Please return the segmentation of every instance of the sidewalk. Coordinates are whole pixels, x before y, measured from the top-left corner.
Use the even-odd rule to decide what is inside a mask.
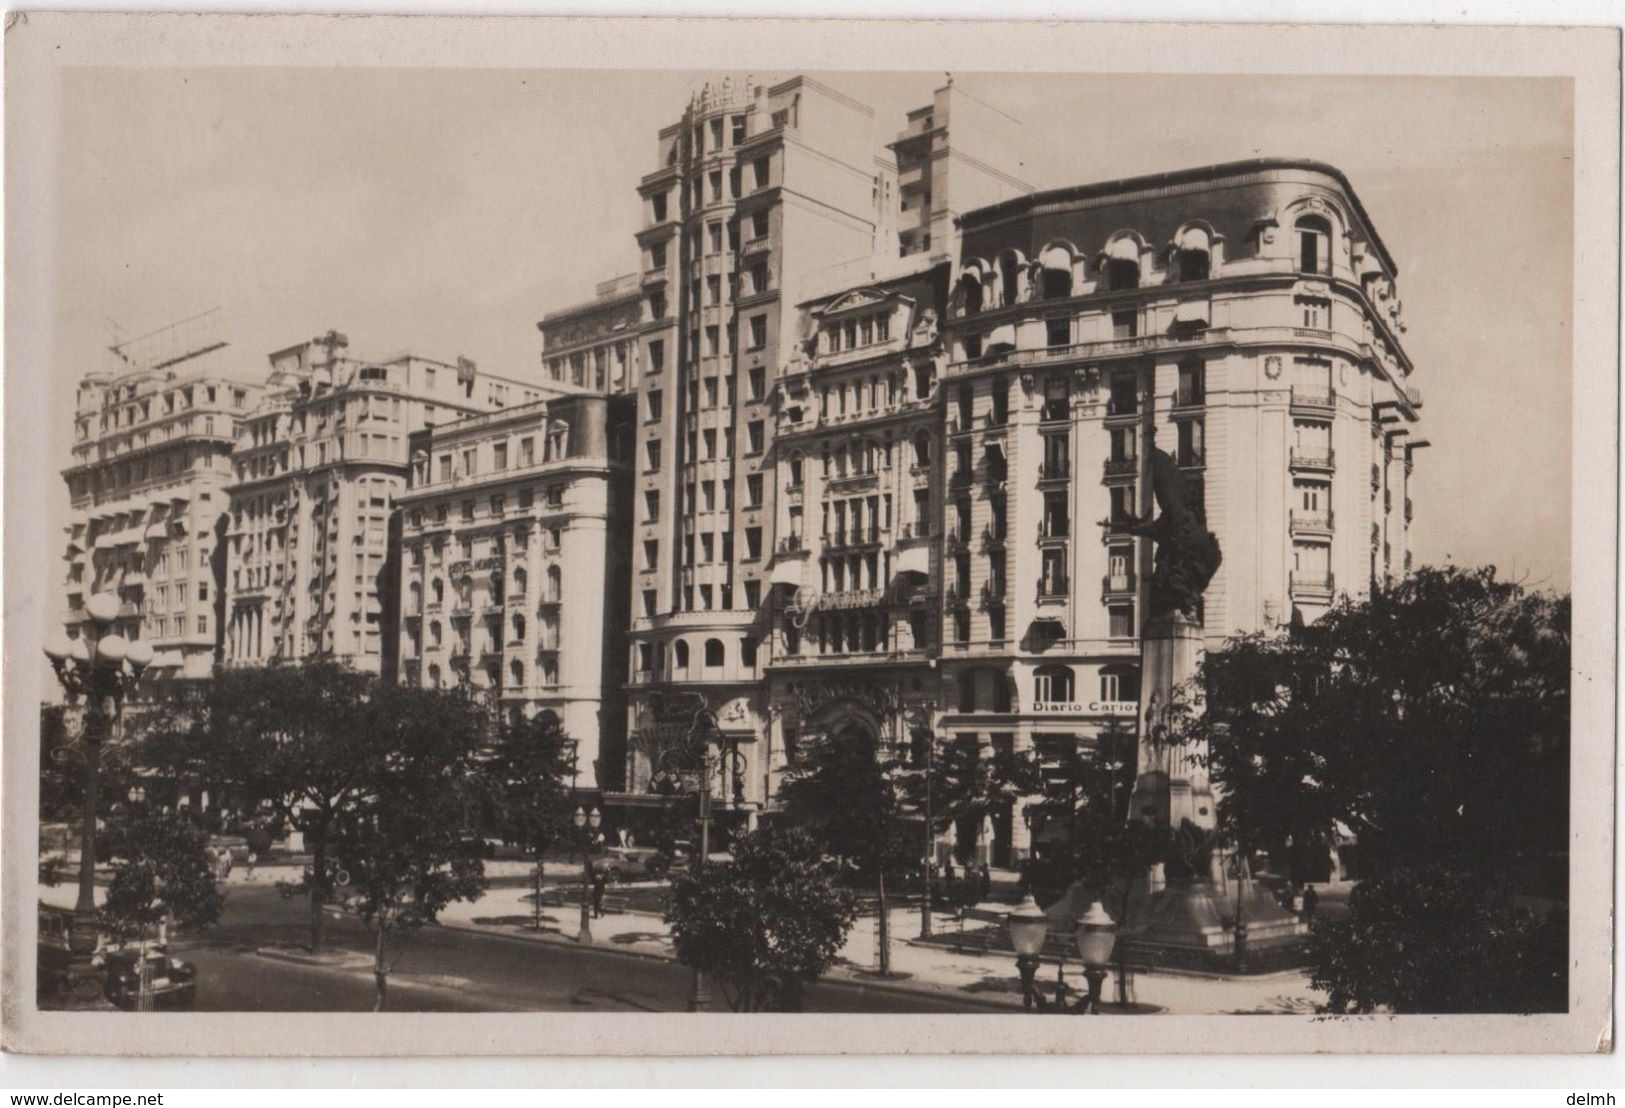
[[[968,1002],[1015,1009],[1021,1008],[1020,984],[1013,960],[1005,953],[978,954],[911,942],[919,934],[919,911],[891,911],[891,977],[881,979],[875,971],[878,950],[875,917],[859,917],[826,980],[957,997]],[[1318,995],[1309,988],[1307,972],[1295,971],[1241,978],[1141,972],[1134,976],[1135,1000],[1175,1014],[1309,1014],[1315,1011]],[[543,905],[541,934],[532,930],[533,910],[527,889],[496,887],[474,902],[454,902],[439,915],[442,926],[503,935],[529,941],[573,943],[580,922],[577,907]],[[589,921],[595,946],[675,961],[667,926],[658,914],[624,910]],[[932,926],[939,935],[959,928],[956,916],[935,912]],[[1055,980],[1055,963],[1047,962],[1039,973],[1038,981],[1049,996]],[[1079,965],[1069,962],[1065,979],[1073,989],[1083,984]],[[622,889],[639,889],[643,883],[631,883]]]

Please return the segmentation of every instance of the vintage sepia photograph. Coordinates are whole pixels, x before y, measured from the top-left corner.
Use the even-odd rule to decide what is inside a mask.
[[[1401,1050],[1409,1017],[1499,1017],[1507,1049],[1588,1049],[1610,1015],[1616,332],[1576,356],[1579,235],[1617,265],[1617,214],[1577,213],[1577,81],[1561,72],[1264,72],[1245,67],[977,65],[965,50],[796,66],[781,47],[710,63],[681,36],[661,63],[661,21],[645,21],[625,57],[468,62],[452,37],[433,64],[252,54],[256,25],[236,29],[251,64],[133,55],[54,67],[24,148],[9,87],[8,156],[10,249],[7,362],[7,572],[7,832],[7,935],[6,1011],[97,1030],[76,1044],[185,1043],[186,1014],[332,1017],[346,1031],[395,1014],[494,1014],[633,1021],[656,1043],[689,1015],[787,1015],[813,1039],[856,1017],[973,1016],[994,1050],[1154,1041],[1182,1017],[1248,1016],[1247,1035],[1290,1025],[1334,1051],[1379,1028]],[[1591,595],[1587,729],[1575,725],[1579,589]],[[70,15],[10,30],[7,56],[75,38]],[[1617,66],[1617,34],[1579,52]]]

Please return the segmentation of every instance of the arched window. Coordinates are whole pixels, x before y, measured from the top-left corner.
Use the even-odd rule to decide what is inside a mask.
[[[685,640],[679,639],[674,642],[673,647],[674,668],[678,670],[686,670],[689,664],[689,648]]]
[[[429,688],[440,689],[442,686],[442,675],[439,665],[430,665],[427,672]]]
[[[1069,704],[1073,702],[1075,690],[1074,674],[1071,667],[1063,665],[1045,665],[1037,668],[1034,672],[1034,702],[1046,704]]]
[[[1019,294],[1019,264],[1014,252],[1006,252],[998,260],[1002,301],[1003,306],[1013,305],[1017,302]]]
[[[433,601],[438,604],[444,602],[444,580],[440,578],[436,578],[432,581],[431,586],[433,597]]]
[[[1125,236],[1113,241],[1107,248],[1105,266],[1106,288],[1110,291],[1139,288],[1140,282],[1140,257],[1138,244],[1133,238]]]
[[[515,567],[512,574],[513,590],[515,596],[521,596],[525,595],[527,587],[528,579],[527,571],[522,567]]]
[[[914,456],[914,464],[922,467],[930,464],[931,444],[931,439],[928,431],[922,429],[916,433],[913,440]]]
[[[441,625],[438,621],[434,621],[429,624],[430,641],[432,646],[439,647],[442,642],[442,630]]]
[[[964,315],[973,315],[981,313],[983,305],[983,292],[980,272],[965,272],[959,281],[963,293]]]
[[[1184,282],[1208,280],[1211,269],[1211,244],[1207,231],[1199,227],[1190,227],[1183,232],[1177,245],[1175,261],[1179,281]]]
[[[1299,217],[1295,224],[1298,252],[1298,268],[1301,273],[1329,274],[1330,270],[1330,224],[1325,218],[1317,215]]]
[[[1063,247],[1055,246],[1044,251],[1040,260],[1042,272],[1042,294],[1044,299],[1064,299],[1071,296],[1073,284],[1072,257],[1069,251]]]
[[[562,596],[562,575],[560,567],[554,565],[549,567],[547,571],[548,591],[547,600],[558,603]]]
[[[721,640],[713,638],[706,641],[704,647],[704,664],[707,668],[722,667],[725,663],[725,648]]]
[[[523,663],[516,659],[510,662],[509,669],[509,682],[510,686],[515,688],[522,687],[524,683]]]
[[[526,621],[523,613],[515,612],[512,617],[512,638],[517,641],[523,641],[526,636]]]
[[[1100,682],[1099,697],[1100,701],[1117,702],[1137,702],[1139,698],[1140,672],[1138,668],[1130,665],[1112,665],[1102,667],[1099,678]]]
[[[408,614],[418,614],[421,610],[421,586],[418,582],[414,581],[409,584],[409,599]]]

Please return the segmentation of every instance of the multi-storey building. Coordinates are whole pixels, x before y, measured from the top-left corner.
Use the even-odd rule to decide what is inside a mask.
[[[599,283],[593,300],[548,314],[536,325],[543,336],[542,360],[547,380],[565,386],[605,394],[622,394],[637,386],[640,345],[637,338],[642,320],[643,298],[640,274],[633,273]]]
[[[66,619],[69,635],[77,634],[86,600],[95,593],[112,593],[122,602],[115,630],[129,638],[150,640],[157,654],[147,673],[160,687],[172,679],[208,677],[215,663],[224,569],[220,531],[231,475],[230,454],[237,427],[258,398],[260,388],[233,372],[233,351],[217,336],[212,314],[169,327],[112,348],[115,368],[85,374],[78,388],[72,463],[64,470],[72,511],[67,529]]]
[[[767,799],[764,704],[760,693],[762,610],[775,507],[771,454],[774,420],[770,399],[783,365],[800,343],[794,306],[803,276],[874,253],[888,226],[894,177],[889,161],[878,157],[871,109],[809,78],[797,77],[770,87],[729,80],[695,95],[682,119],[659,133],[659,167],[640,182],[646,226],[639,232],[645,316],[639,360],[631,657],[634,728],[653,729],[663,692],[703,694],[744,755],[748,800],[757,806]],[[652,766],[646,749],[631,770],[632,787],[646,786]]]
[[[940,570],[941,424],[937,387],[945,353],[938,329],[949,286],[951,262],[916,254],[886,267],[867,287],[843,290],[803,305],[810,332],[803,352],[785,368],[777,399],[775,543],[772,562],[771,634],[765,660],[771,721],[767,749],[777,754],[771,769],[780,771],[803,741],[845,736],[851,730],[890,746],[928,741],[942,705],[936,669]]]
[[[511,719],[551,710],[577,745],[577,786],[590,789],[619,786],[624,765],[626,650],[633,402],[628,398],[579,395],[544,400],[447,423],[414,434],[408,487],[398,497],[401,525],[400,678],[408,684],[439,688],[465,683],[492,696]]]
[[[932,102],[908,113],[906,127],[889,146],[896,158],[898,189],[898,243],[902,255],[924,252],[957,257],[961,213],[1033,192],[1032,186],[1012,174],[1021,163],[1021,121],[967,92],[950,77],[934,94]]]
[[[941,731],[1041,750],[1093,741],[1104,726],[1137,715],[1140,645],[1152,551],[1131,527],[1150,509],[1149,464],[1152,445],[1176,458],[1219,541],[1224,561],[1204,597],[1202,625],[1209,646],[1232,634],[1316,619],[1340,593],[1358,596],[1406,569],[1408,506],[1404,484],[1417,442],[1408,440],[1421,404],[1403,348],[1395,265],[1342,172],[1308,161],[1258,160],[1045,192],[970,212],[962,218],[963,251],[950,309],[951,360],[943,384],[949,481],[945,499],[942,673],[953,700],[940,718]],[[1006,818],[995,829],[994,857],[1018,856],[1028,848],[1025,820]]]
[[[230,489],[223,659],[227,665],[254,665],[319,657],[343,660],[370,672],[385,672],[394,655],[392,512],[395,498],[405,486],[410,432],[473,414],[534,401],[552,390],[480,373],[468,359],[448,364],[406,354],[378,363],[345,357],[345,337],[333,333],[274,353],[263,403],[243,417],[231,460],[235,473]]]

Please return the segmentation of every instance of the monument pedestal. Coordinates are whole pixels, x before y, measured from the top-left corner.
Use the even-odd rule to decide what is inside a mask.
[[[1239,875],[1226,880],[1220,858],[1214,858],[1207,878],[1166,880],[1161,865],[1153,867],[1130,894],[1124,937],[1135,957],[1160,965],[1200,968],[1239,968],[1247,950],[1271,950],[1293,942],[1308,929],[1278,904],[1269,890],[1253,883],[1243,861],[1232,867]],[[1146,706],[1139,727],[1138,773],[1131,798],[1130,818],[1176,829],[1188,822],[1207,831],[1216,827],[1216,800],[1204,771],[1191,759],[1206,752],[1170,746],[1166,741],[1170,704],[1196,674],[1201,650],[1201,629],[1179,611],[1149,619],[1142,640],[1142,703]]]

